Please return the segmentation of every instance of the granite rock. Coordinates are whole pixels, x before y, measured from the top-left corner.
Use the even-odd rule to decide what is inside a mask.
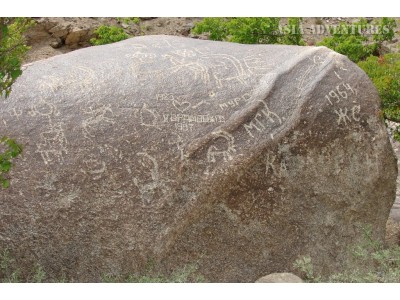
[[[162,273],[194,262],[207,280],[222,282],[253,282],[262,275],[291,269],[299,255],[311,255],[316,272],[325,273],[339,270],[349,261],[346,249],[360,237],[359,227],[369,224],[373,226],[375,237],[382,240],[385,233],[385,224],[395,197],[397,165],[380,113],[378,94],[365,73],[345,57],[324,47],[306,47],[275,45],[244,45],[167,36],[143,36],[109,45],[90,47],[30,64],[17,81],[9,98],[1,100],[0,133],[18,140],[25,147],[11,174],[11,187],[0,192],[0,249],[8,248],[23,271],[38,262],[50,277],[59,277],[63,274],[75,281],[97,281],[105,274],[141,273],[151,259]]]

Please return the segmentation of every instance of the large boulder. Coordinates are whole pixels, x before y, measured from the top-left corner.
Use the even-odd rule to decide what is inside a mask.
[[[386,221],[395,196],[397,165],[379,110],[379,97],[367,75],[345,57],[326,48],[273,45],[245,45],[163,36],[144,36],[109,45],[88,48],[33,63],[27,67],[14,86],[10,98],[1,100],[0,132],[24,144],[24,152],[11,173],[11,187],[0,192],[0,249],[8,248],[23,271],[38,262],[51,277],[64,275],[76,281],[98,281],[102,275],[141,273],[150,259],[161,273],[195,263],[207,281],[253,282],[264,274],[293,271],[293,262],[301,255],[311,255],[315,271],[325,273],[340,269],[348,262],[348,246],[358,241],[360,227],[371,224],[376,238],[384,239]]]

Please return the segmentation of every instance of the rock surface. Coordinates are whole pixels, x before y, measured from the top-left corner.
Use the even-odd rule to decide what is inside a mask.
[[[63,274],[76,281],[98,281],[102,275],[142,272],[149,260],[155,261],[157,268],[166,272],[195,262],[207,280],[223,282],[253,282],[262,275],[291,269],[299,255],[311,255],[316,271],[325,273],[340,269],[347,261],[347,247],[357,241],[359,227],[371,223],[377,238],[384,239],[386,221],[395,196],[397,165],[383,122],[379,117],[379,97],[367,75],[345,57],[323,47],[306,47],[267,45],[243,45],[164,36],[144,36],[109,45],[87,48],[30,64],[14,86],[9,100],[1,100],[1,133],[18,139],[24,146],[24,154],[12,172],[12,186],[0,193],[0,249],[9,248],[21,266],[39,262],[50,276],[59,277]]]
[[[390,216],[387,222],[386,228],[385,245],[389,247],[400,246],[400,223],[395,221]]]
[[[299,277],[291,273],[274,273],[260,278],[254,283],[303,283],[303,280]]]

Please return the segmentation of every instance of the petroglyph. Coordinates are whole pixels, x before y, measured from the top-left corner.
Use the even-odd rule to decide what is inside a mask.
[[[159,168],[158,163],[156,159],[145,152],[140,152],[136,154],[138,157],[138,164],[142,167],[140,176],[133,177],[133,181],[136,187],[138,188],[143,207],[156,207],[162,205],[162,197],[167,193],[167,189],[166,182],[160,178]]]
[[[139,112],[140,120],[140,125],[147,127],[152,127],[158,129],[160,129],[158,123],[159,114],[158,114],[156,110],[148,107],[147,103],[144,103],[142,107]]]
[[[301,92],[305,90],[309,85],[313,83],[313,81],[309,80],[312,73],[316,71],[319,68],[326,62],[326,58],[321,57],[320,55],[315,55],[310,59],[312,62],[312,64],[309,64],[306,69],[296,80],[299,82],[297,87]]]
[[[22,115],[22,111],[20,110],[15,109],[17,108],[13,108],[11,112],[9,112],[10,115],[17,118],[18,121],[20,119],[18,118]]]
[[[198,61],[186,60],[185,57],[175,56],[177,55],[169,54],[163,55],[163,58],[168,60],[171,63],[172,67],[170,67],[168,71],[172,73],[172,74],[181,72],[182,71],[189,71],[192,75],[194,81],[199,79],[205,84],[210,84],[210,77],[209,70],[206,65]]]
[[[60,114],[57,110],[54,104],[52,104],[48,102],[43,99],[39,99],[38,104],[33,105],[29,111],[28,110],[28,115],[33,116],[43,116],[48,117],[55,116],[59,116]]]
[[[41,189],[47,191],[56,191],[57,189],[55,185],[55,184],[57,181],[57,177],[53,174],[45,173],[44,175],[39,182],[39,184],[35,186],[35,189]]]
[[[313,58],[313,63],[316,65],[321,65],[325,63],[326,58],[323,58],[319,55],[314,55]]]
[[[93,175],[92,180],[97,180],[101,178],[103,173],[107,171],[106,163],[105,162],[100,160],[95,156],[92,153],[88,158],[84,159],[83,160],[83,166],[85,167],[80,169],[82,173],[86,174]]]
[[[234,143],[234,137],[230,134],[224,131],[220,131],[212,133],[215,136],[213,140],[215,144],[210,146],[207,151],[207,161],[213,163],[217,162],[217,158],[222,158],[224,162],[228,162],[228,161],[233,159],[233,156],[236,151]]]
[[[177,49],[179,50],[172,51],[172,53],[182,57],[187,57],[191,58],[197,56],[197,53],[195,51],[188,49]]]
[[[185,144],[183,139],[179,134],[173,133],[176,137],[176,140],[173,140],[168,143],[170,145],[176,145],[176,147],[179,153],[179,157],[182,162],[185,158],[184,149]]]
[[[235,57],[231,55],[223,54],[214,54],[210,55],[201,56],[200,60],[204,62],[205,65],[209,66],[210,71],[209,71],[216,84],[216,88],[221,88],[225,85],[223,84],[233,81],[236,83],[241,84],[246,86],[247,84],[246,80],[248,79],[249,75],[245,70],[241,62]]]
[[[156,94],[156,100],[159,101],[164,102],[164,101],[172,103],[172,107],[182,113],[190,109],[195,109],[204,104],[205,105],[210,105],[212,104],[205,99],[201,99],[197,104],[193,105],[189,102],[190,99],[195,98],[195,97],[188,95],[180,95],[178,96],[170,93],[166,93],[164,94]],[[209,96],[210,98],[214,96],[214,94],[210,92]]]
[[[140,52],[136,52],[132,54],[127,54],[126,57],[132,59],[136,60],[141,63],[145,63],[149,60],[155,59],[157,56],[156,54],[150,53]]]
[[[99,77],[103,76],[103,74],[97,74],[92,68],[82,65],[84,66],[79,66],[75,68],[74,67],[72,71],[69,75],[69,78],[73,84],[74,84],[82,88],[90,89],[93,85],[93,83],[99,80]],[[110,65],[110,62],[108,62],[104,65]]]
[[[82,125],[83,133],[86,138],[94,137],[93,133],[101,123],[105,123],[114,124],[115,122],[113,118],[113,112],[111,108],[111,104],[103,105],[99,105],[95,104],[89,106],[88,109],[83,111],[84,114],[89,115],[89,118],[83,120]]]
[[[40,133],[40,142],[36,144],[37,148],[36,152],[40,153],[43,160],[46,165],[56,162],[61,163],[63,162],[63,154],[67,154],[67,140],[64,134],[61,123],[59,123],[54,126],[50,124],[50,130]]]
[[[275,65],[272,61],[268,61],[268,59],[265,55],[260,53],[261,54],[252,55],[248,56],[243,59],[244,64],[249,72],[252,74],[257,75],[263,75],[268,72],[273,71],[276,66]]]

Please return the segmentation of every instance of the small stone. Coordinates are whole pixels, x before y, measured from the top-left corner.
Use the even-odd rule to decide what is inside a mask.
[[[53,37],[65,38],[68,34],[70,29],[70,25],[66,25],[58,24],[49,30],[49,33],[51,33]]]
[[[60,48],[62,45],[63,44],[61,38],[57,37],[55,38],[51,41],[49,45],[53,48]]]
[[[184,27],[186,28],[193,29],[195,26],[193,22],[189,22],[191,23],[187,23]]]
[[[303,283],[303,280],[299,277],[291,273],[273,273],[266,276],[260,278],[254,283]]]
[[[90,38],[89,34],[88,36],[89,30],[86,29],[74,28],[69,32],[65,40],[65,44],[68,46],[74,46],[81,42],[88,41]]]

